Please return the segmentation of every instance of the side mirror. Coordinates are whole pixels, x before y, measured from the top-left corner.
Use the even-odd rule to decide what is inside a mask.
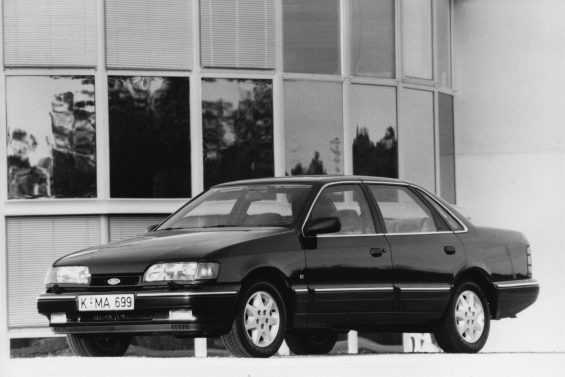
[[[329,217],[327,218],[320,218],[309,221],[304,228],[304,232],[305,236],[313,236],[321,234],[335,233],[341,231],[341,223],[338,217]]]
[[[160,225],[158,224],[152,224],[154,225],[150,225],[146,228],[146,232],[151,232]]]

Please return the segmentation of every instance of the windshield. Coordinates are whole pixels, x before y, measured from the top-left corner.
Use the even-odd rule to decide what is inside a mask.
[[[234,186],[214,188],[192,201],[160,226],[157,230],[221,227],[289,227],[293,226],[305,203],[311,189],[309,185],[288,184],[276,185],[259,184],[255,185]]]

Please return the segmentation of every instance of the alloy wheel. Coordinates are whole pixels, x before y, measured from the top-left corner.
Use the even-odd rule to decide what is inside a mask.
[[[245,307],[243,320],[245,327],[245,333],[255,346],[262,347],[267,347],[274,341],[279,331],[280,315],[279,309],[275,300],[270,294],[264,291],[257,291],[250,296]]]
[[[459,296],[457,300],[454,314],[455,316],[455,322],[459,334],[467,343],[474,343],[478,341],[484,331],[485,321],[485,315],[482,303],[479,297],[472,290],[464,290]]]

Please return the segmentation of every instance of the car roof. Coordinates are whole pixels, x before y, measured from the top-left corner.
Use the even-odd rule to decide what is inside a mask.
[[[235,185],[256,184],[272,184],[291,183],[314,184],[321,184],[345,181],[364,181],[388,183],[399,183],[408,184],[408,182],[398,179],[383,177],[347,175],[305,175],[301,176],[293,176],[275,177],[252,179],[242,180],[224,183],[220,184],[214,187],[219,187]]]

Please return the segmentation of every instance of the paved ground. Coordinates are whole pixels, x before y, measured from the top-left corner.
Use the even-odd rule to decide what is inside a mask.
[[[67,376],[80,377],[109,377],[113,376],[128,377],[139,377],[143,376],[160,377],[192,376],[215,377],[225,376],[234,377],[307,376],[342,377],[383,376],[388,377],[403,376],[431,377],[454,376],[488,376],[507,377],[528,376],[532,377],[563,376],[565,368],[565,353],[533,353],[483,354],[475,355],[411,354],[352,355],[316,357],[277,357],[268,359],[206,358],[145,358],[141,357],[103,358],[55,357],[24,359],[11,359],[3,368],[1,377],[63,377]]]

